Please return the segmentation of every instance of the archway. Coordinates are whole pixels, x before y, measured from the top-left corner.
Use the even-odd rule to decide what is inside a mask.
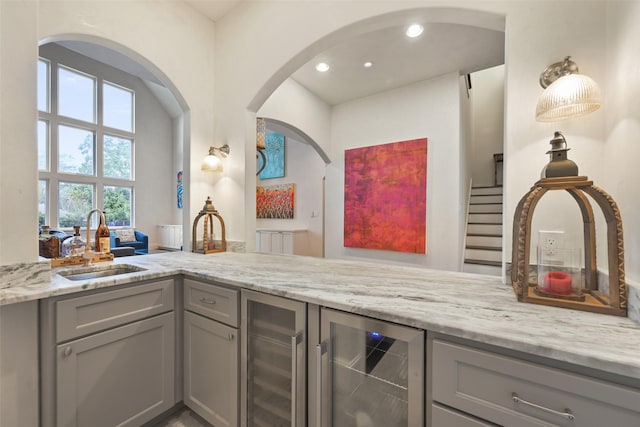
[[[182,205],[176,202],[176,180],[181,171],[189,169],[189,146],[190,112],[186,100],[167,76],[159,68],[130,48],[101,37],[72,34],[62,34],[44,38],[39,43],[41,54],[45,50],[62,56],[68,63],[60,62],[60,66],[74,68],[74,63],[82,73],[83,66],[93,69],[99,77],[98,82],[118,84],[118,79],[126,77],[138,88],[133,92],[135,122],[136,126],[131,129],[131,155],[130,162],[134,165],[128,182],[124,182],[122,188],[130,187],[135,199],[131,201],[131,221],[124,224],[138,228],[149,236],[150,248],[167,248],[166,242],[162,241],[162,228],[156,225],[169,224],[188,240],[189,234],[183,230],[190,226],[189,209],[189,180],[183,181]],[[105,165],[96,163],[94,172],[99,182],[93,185],[100,201],[105,182],[100,181],[100,171]],[[69,126],[82,126],[81,122],[55,117],[53,131],[64,122]],[[160,194],[149,191],[152,185],[159,183],[164,190]],[[173,243],[172,249],[180,249],[182,245],[179,236]],[[100,132],[94,136],[114,132],[100,126]],[[98,94],[102,94],[102,85],[95,88]],[[152,115],[162,110],[166,113],[161,116]],[[162,137],[163,142],[159,147],[159,134],[167,136]],[[103,108],[98,104],[98,112]],[[99,118],[96,125],[101,126]],[[93,143],[100,145],[99,140]]]
[[[252,99],[247,108],[249,114],[260,109],[264,103],[290,76],[295,71],[325,50],[351,38],[394,25],[403,25],[409,20],[420,20],[426,23],[439,23],[465,25],[489,29],[504,34],[505,20],[503,15],[462,9],[444,8],[422,8],[389,13],[353,23],[322,37],[297,54],[288,61],[272,76],[265,83]],[[445,229],[449,229],[448,246],[442,253],[437,245],[431,246],[431,254],[421,258],[415,257],[411,259],[396,257],[392,254],[393,261],[425,264],[437,268],[459,270],[458,262],[461,258],[463,247],[464,224],[461,220],[459,224],[454,221],[465,208],[462,203],[465,198],[462,193],[467,191],[468,181],[463,186],[459,183],[466,180],[463,173],[456,173],[449,178],[442,178],[456,188],[455,192],[446,195],[436,202],[440,210],[445,206],[456,206],[446,215],[438,214],[439,228],[426,233],[433,238],[438,238],[442,247],[446,236],[437,236]],[[340,174],[342,148],[336,146],[331,138],[325,140],[316,137],[315,133],[308,132],[320,145],[329,156],[335,179],[326,185],[339,189],[341,185]],[[339,218],[332,224],[338,242],[342,222]],[[374,257],[384,258],[390,254],[369,253]],[[452,239],[458,242],[456,250],[448,250],[454,246],[450,244]],[[339,256],[359,256],[356,254],[346,254],[342,250]],[[340,213],[340,205],[336,204],[334,211]],[[447,159],[455,159],[459,154],[453,153],[454,157],[448,156]],[[462,168],[466,166],[451,164],[455,168]],[[427,192],[432,198],[435,193],[429,190]],[[434,161],[431,165],[437,165],[440,161]],[[448,219],[450,224],[441,223]],[[252,204],[247,200],[247,207]],[[251,188],[248,181],[246,187]],[[457,260],[451,263],[451,259]]]

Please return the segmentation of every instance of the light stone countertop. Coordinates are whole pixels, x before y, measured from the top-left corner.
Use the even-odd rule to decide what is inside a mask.
[[[112,263],[132,264],[148,270],[114,277],[72,282],[55,273],[65,269],[52,269],[49,280],[41,280],[41,274],[32,274],[39,268],[25,265],[22,274],[14,273],[14,282],[0,291],[0,305],[8,304],[180,274],[277,295],[488,344],[640,380],[640,325],[627,318],[517,302],[513,289],[501,283],[501,278],[396,265],[302,257],[259,254],[221,253],[206,255],[181,252],[118,258]],[[97,270],[107,265],[96,265]]]

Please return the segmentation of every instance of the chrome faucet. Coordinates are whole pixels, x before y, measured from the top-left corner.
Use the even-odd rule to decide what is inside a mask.
[[[83,255],[84,265],[88,267],[91,263],[93,258],[98,252],[91,250],[90,245],[90,225],[91,215],[95,212],[100,213],[101,219],[106,225],[106,219],[104,214],[101,210],[96,208],[90,211],[87,216],[87,235],[85,251]]]

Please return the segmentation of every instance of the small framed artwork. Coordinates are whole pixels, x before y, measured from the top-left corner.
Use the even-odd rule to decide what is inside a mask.
[[[267,179],[285,177],[285,136],[282,134],[271,132],[266,135],[265,140],[266,149],[263,151],[265,156],[266,164],[264,168],[259,175],[259,179]],[[263,166],[259,165],[258,170]]]
[[[285,184],[266,186],[256,186],[256,218],[285,219],[294,219],[295,188],[295,184]]]

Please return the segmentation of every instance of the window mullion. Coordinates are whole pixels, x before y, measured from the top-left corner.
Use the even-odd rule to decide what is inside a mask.
[[[47,57],[50,62],[49,94],[50,112],[39,112],[38,118],[48,122],[49,130],[49,171],[39,172],[39,179],[47,180],[47,199],[46,214],[47,220],[50,224],[59,226],[60,220],[60,202],[64,204],[65,200],[60,200],[60,191],[61,183],[82,184],[93,186],[93,206],[104,210],[104,186],[123,187],[130,188],[131,205],[130,218],[131,226],[133,226],[135,205],[133,200],[135,189],[134,171],[135,153],[135,131],[131,132],[104,126],[104,79],[100,76],[88,74],[81,69],[68,67],[71,72],[78,72],[94,79],[95,83],[94,94],[95,122],[91,123],[84,120],[59,115],[60,92],[59,69],[67,66]],[[59,168],[60,144],[60,125],[92,132],[94,136],[93,152],[94,168],[92,175],[86,175],[70,173],[61,173]],[[104,143],[105,135],[131,141],[131,179],[105,178],[105,148]],[[132,119],[132,129],[135,129],[135,115]],[[65,220],[67,214],[66,210],[62,219]]]

